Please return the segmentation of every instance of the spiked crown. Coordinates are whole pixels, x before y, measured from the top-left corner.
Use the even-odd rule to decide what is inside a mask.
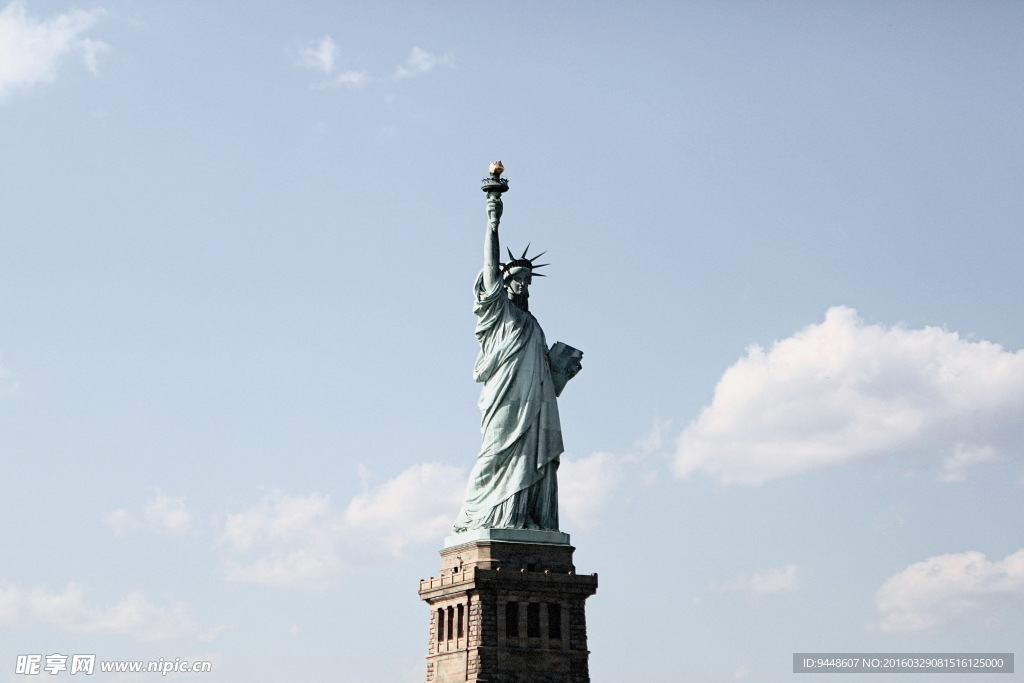
[[[516,271],[522,268],[529,268],[532,276],[541,277],[545,275],[535,272],[535,270],[550,264],[536,264],[532,263],[546,252],[542,252],[531,258],[527,258],[527,253],[530,246],[529,244],[518,259],[514,256],[510,249],[506,248],[509,256],[509,262],[500,265],[503,279],[507,279]]]

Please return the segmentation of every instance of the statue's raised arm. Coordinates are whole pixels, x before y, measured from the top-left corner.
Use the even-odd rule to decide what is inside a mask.
[[[503,208],[501,193],[495,192],[487,192],[487,225],[485,239],[483,277],[486,291],[491,291],[501,279],[500,262],[499,226]]]

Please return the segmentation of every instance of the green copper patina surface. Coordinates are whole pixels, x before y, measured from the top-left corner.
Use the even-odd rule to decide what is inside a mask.
[[[570,358],[568,369],[562,360],[551,359],[543,330],[528,308],[529,290],[536,268],[542,267],[524,254],[517,259],[509,252],[510,261],[501,264],[498,231],[503,208],[501,193],[507,190],[507,183],[492,166],[492,178],[484,181],[484,190],[487,194],[487,228],[485,236],[484,266],[474,285],[474,311],[477,317],[476,334],[481,349],[474,368],[474,379],[484,384],[480,397],[482,446],[468,483],[465,501],[452,529],[456,534],[476,529],[519,529],[558,530],[557,470],[563,443],[556,397],[566,381],[579,371],[581,353],[564,345],[559,345],[558,359]],[[560,381],[556,383],[552,375],[552,362]]]

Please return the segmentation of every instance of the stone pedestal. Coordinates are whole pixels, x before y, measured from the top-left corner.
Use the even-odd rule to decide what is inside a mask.
[[[574,549],[568,542],[567,533],[496,530],[472,532],[449,537],[441,553],[442,567],[438,577],[420,581],[419,596],[430,605],[430,641],[427,659],[427,683],[589,683],[585,600],[597,590],[597,574],[577,575],[572,560]]]

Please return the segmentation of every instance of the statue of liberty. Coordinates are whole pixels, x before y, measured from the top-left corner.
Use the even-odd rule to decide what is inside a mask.
[[[558,530],[557,471],[563,444],[556,397],[580,368],[581,352],[559,342],[549,350],[542,329],[528,308],[529,291],[536,269],[548,264],[534,264],[539,255],[527,258],[528,247],[518,259],[508,250],[509,261],[501,264],[498,228],[503,209],[501,193],[507,190],[507,181],[499,176],[503,169],[499,161],[491,165],[491,178],[484,180],[488,216],[484,252],[484,266],[474,285],[474,311],[477,317],[476,334],[481,349],[474,368],[474,380],[483,383],[480,398],[482,446],[469,479],[465,501],[452,529],[456,533],[478,528]]]

